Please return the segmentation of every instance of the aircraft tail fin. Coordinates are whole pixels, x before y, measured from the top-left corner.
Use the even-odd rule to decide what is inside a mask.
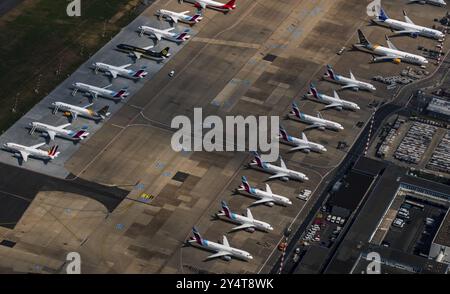
[[[318,99],[319,99],[319,93],[315,85],[313,84],[315,83],[310,83],[309,91],[309,95],[310,94],[314,97]]]
[[[327,65],[327,71],[325,75],[327,77],[333,79],[331,80],[336,80],[336,76],[334,71],[331,65]]]
[[[246,177],[244,175],[242,178],[242,186],[245,191],[249,193],[251,193],[252,192],[252,188],[248,182]]]
[[[221,204],[223,211],[228,218],[231,218],[231,212],[228,206],[225,201],[222,201]]]
[[[223,8],[227,8],[231,10],[236,8],[236,0],[232,0],[228,2],[223,6]]]
[[[167,58],[170,56],[169,51],[170,51],[170,47],[167,47],[163,49],[160,53],[161,56]]]
[[[198,231],[196,227],[193,227],[192,231],[194,236],[195,241],[200,245],[204,245],[204,240],[201,236],[201,235]]]
[[[291,112],[296,115],[294,116],[300,117],[301,112],[300,111],[296,103],[294,101],[292,104],[293,111]]]
[[[377,16],[378,20],[383,21],[388,20],[386,19],[390,19],[389,18],[387,14],[382,7],[380,7],[379,12]]]
[[[286,130],[281,126],[280,125],[279,131],[282,138],[287,141],[290,141],[290,138]]]
[[[59,152],[57,152],[57,151],[59,147],[58,145],[53,145],[55,146],[52,146],[48,152],[49,157],[52,159],[56,158],[59,154]]]
[[[255,158],[254,159],[256,163],[259,167],[264,168],[264,163],[260,156],[257,152],[253,152]]]
[[[362,45],[366,45],[364,46],[370,45],[370,43],[367,39],[363,32],[359,29],[358,28],[358,33],[359,43]]]
[[[101,109],[98,111],[98,115],[103,118],[107,117],[109,114],[108,109],[109,111],[109,106],[107,106],[109,105],[105,106]]]

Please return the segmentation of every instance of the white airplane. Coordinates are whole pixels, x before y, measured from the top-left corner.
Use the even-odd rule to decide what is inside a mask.
[[[291,151],[295,151],[299,150],[303,152],[308,153],[311,151],[320,152],[318,153],[326,152],[327,150],[323,145],[309,141],[304,133],[302,133],[302,139],[290,136],[287,132],[283,127],[280,127],[280,134],[279,138],[283,139],[287,144],[294,146],[296,146],[288,150]]]
[[[31,136],[36,131],[41,132],[47,134],[51,141],[54,141],[56,136],[70,139],[76,141],[80,141],[85,139],[89,134],[89,133],[82,129],[77,131],[70,130],[66,129],[68,127],[72,125],[70,123],[59,126],[54,126],[38,122],[30,123],[31,128],[30,132]]]
[[[425,4],[429,4],[437,6],[445,7],[448,4],[443,0],[409,0],[408,4],[414,3]]]
[[[262,160],[257,152],[254,152],[255,159],[250,162],[250,167],[258,167],[268,173],[273,174],[269,179],[275,179],[279,178],[284,181],[288,181],[289,179],[301,181],[306,181],[310,179],[304,174],[300,172],[289,169],[287,167],[280,155],[280,167],[267,162],[262,161]]]
[[[379,57],[373,57],[372,62],[376,62],[391,61],[397,64],[401,63],[402,61],[423,66],[429,63],[427,59],[421,56],[401,51],[394,46],[387,36],[385,37],[388,45],[388,47],[384,47],[380,45],[370,43],[364,35],[361,30],[358,29],[358,33],[359,43],[352,45],[357,49],[375,55],[379,55]]]
[[[58,147],[57,145],[52,147],[47,151],[40,149],[38,149],[46,144],[45,142],[32,146],[26,146],[14,143],[8,143],[4,144],[4,148],[9,151],[13,152],[15,156],[22,158],[24,162],[27,162],[28,157],[32,157],[45,160],[52,160],[56,158],[61,152],[57,152]]]
[[[215,214],[219,218],[223,218],[240,225],[231,229],[231,231],[243,230],[242,229],[252,233],[256,230],[264,231],[265,232],[274,230],[270,224],[254,219],[250,210],[247,207],[246,215],[240,215],[232,212],[224,201],[221,201],[222,210]]]
[[[235,9],[236,9],[236,0],[232,0],[226,3],[226,4],[219,2],[211,0],[179,0],[180,2],[181,3],[186,2],[194,4],[197,8],[201,9],[205,9],[208,8],[212,9],[226,13]]]
[[[53,102],[52,105],[54,108],[53,114],[56,114],[59,110],[63,111],[65,116],[70,116],[74,121],[79,117],[77,116],[81,116],[98,121],[103,120],[110,115],[109,111],[109,106],[104,107],[98,111],[95,111],[89,108],[94,104],[85,105],[87,106],[81,107],[61,102]]]
[[[73,84],[74,89],[71,96],[75,96],[78,91],[81,91],[89,94],[94,100],[98,98],[98,96],[99,96],[111,99],[116,101],[117,102],[124,99],[129,96],[129,93],[125,88],[118,91],[110,90],[107,89],[113,85],[109,85],[104,87],[98,87],[83,83],[78,82]]]
[[[255,205],[264,204],[271,207],[275,204],[283,206],[293,205],[290,199],[286,197],[279,195],[273,193],[269,185],[266,183],[266,191],[251,187],[244,175],[242,178],[242,183],[237,190],[247,192],[251,196],[255,198],[259,199],[251,204],[251,206]]]
[[[157,16],[174,23],[183,22],[191,25],[195,24],[199,22],[203,19],[202,15],[198,13],[192,16],[187,14],[190,12],[186,11],[179,13],[163,9],[159,9],[156,13]]]
[[[396,31],[393,35],[408,35],[414,38],[418,36],[422,36],[431,38],[441,40],[445,37],[444,33],[438,30],[433,29],[418,25],[414,24],[414,23],[407,15],[405,11],[403,11],[405,21],[401,21],[389,18],[383,8],[380,8],[376,19],[372,19],[372,22],[381,26],[384,26]]]
[[[292,104],[293,110],[290,112],[288,116],[292,119],[293,117],[298,120],[302,122],[311,125],[304,130],[308,129],[317,128],[320,130],[323,130],[328,129],[337,131],[342,130],[344,130],[344,127],[340,124],[339,123],[324,119],[321,115],[322,114],[318,113],[317,117],[309,115],[306,114],[301,112],[295,102],[293,103]]]
[[[95,69],[95,72],[97,75],[99,71],[105,72],[115,79],[119,76],[136,80],[137,79],[141,79],[145,78],[148,74],[142,67],[140,70],[134,70],[126,69],[132,65],[133,64],[129,64],[121,66],[115,66],[99,62],[98,62],[93,64],[93,65]]]
[[[356,79],[351,70],[350,73],[350,77],[346,77],[335,73],[331,65],[327,65],[327,72],[324,74],[324,78],[333,82],[343,85],[340,89],[351,89],[355,91],[362,90],[372,91],[376,91],[376,87],[369,83],[362,81]]]
[[[319,92],[315,86],[315,85],[311,83],[310,86],[309,92],[307,93],[306,97],[311,97],[316,98],[312,100],[314,100],[328,105],[324,107],[324,109],[335,108],[339,110],[346,109],[355,111],[360,109],[360,108],[356,103],[341,99],[337,93],[338,92],[334,91],[334,97],[319,93]]]
[[[144,34],[148,34],[152,37],[156,38],[158,42],[159,41],[164,38],[165,39],[173,42],[180,43],[189,40],[191,36],[187,34],[189,31],[189,29],[187,29],[181,33],[175,32],[171,32],[176,29],[174,28],[163,29],[159,29],[147,26],[139,26],[138,29],[140,32],[140,37]]]
[[[194,237],[191,237],[188,241],[189,244],[200,247],[207,250],[217,252],[207,257],[206,259],[221,258],[229,262],[233,256],[234,257],[246,261],[253,259],[252,255],[248,252],[240,249],[234,248],[230,246],[226,236],[223,236],[223,244],[218,243],[203,239],[197,229],[194,226],[193,231]]]

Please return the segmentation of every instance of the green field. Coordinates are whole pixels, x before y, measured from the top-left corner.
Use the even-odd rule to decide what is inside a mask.
[[[17,7],[19,14],[16,16],[10,13],[0,18],[0,83],[1,87],[0,98],[1,107],[0,114],[0,130],[3,132],[31,108],[108,41],[123,27],[136,17],[137,13],[133,6],[127,4],[139,2],[127,0],[82,0],[82,17],[68,17],[66,13],[66,7],[69,2],[62,0],[31,0],[25,5]],[[109,20],[119,12],[123,12],[122,16],[112,24]]]

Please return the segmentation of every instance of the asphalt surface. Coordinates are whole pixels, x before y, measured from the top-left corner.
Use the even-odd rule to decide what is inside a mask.
[[[286,262],[284,268],[286,272],[290,272],[295,271],[295,266],[292,257],[302,234],[312,221],[326,199],[327,193],[336,182],[344,175],[345,175],[357,160],[363,153],[365,148],[371,124],[367,124],[364,130],[340,165],[335,169],[338,171],[331,174],[321,183],[325,183],[319,191],[321,191],[321,195],[313,207],[305,220],[293,236],[290,236],[290,241],[286,250],[285,257]],[[448,65],[450,61],[449,55],[447,55],[440,68],[431,76],[425,79],[401,88],[393,101],[380,107],[375,114],[373,128],[373,134],[376,134],[377,130],[381,127],[385,119],[400,110],[407,105],[411,96],[416,90],[433,85],[437,81],[444,77],[449,70]],[[270,273],[278,273],[280,268],[281,256],[272,269]],[[345,236],[340,236],[341,240]],[[323,268],[327,267],[324,264]]]
[[[91,198],[103,204],[109,212],[113,211],[130,192],[116,187],[110,187],[87,181],[79,178],[73,181],[60,179],[33,172],[17,167],[0,163],[0,226],[6,227],[12,229],[19,221],[24,213],[35,197],[38,192],[45,191],[59,191],[72,193]]]

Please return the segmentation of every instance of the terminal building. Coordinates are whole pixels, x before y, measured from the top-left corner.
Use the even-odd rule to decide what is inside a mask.
[[[440,119],[445,120],[450,120],[450,101],[444,100],[440,98],[434,97],[430,100],[430,101],[426,109],[426,113],[430,116]]]

